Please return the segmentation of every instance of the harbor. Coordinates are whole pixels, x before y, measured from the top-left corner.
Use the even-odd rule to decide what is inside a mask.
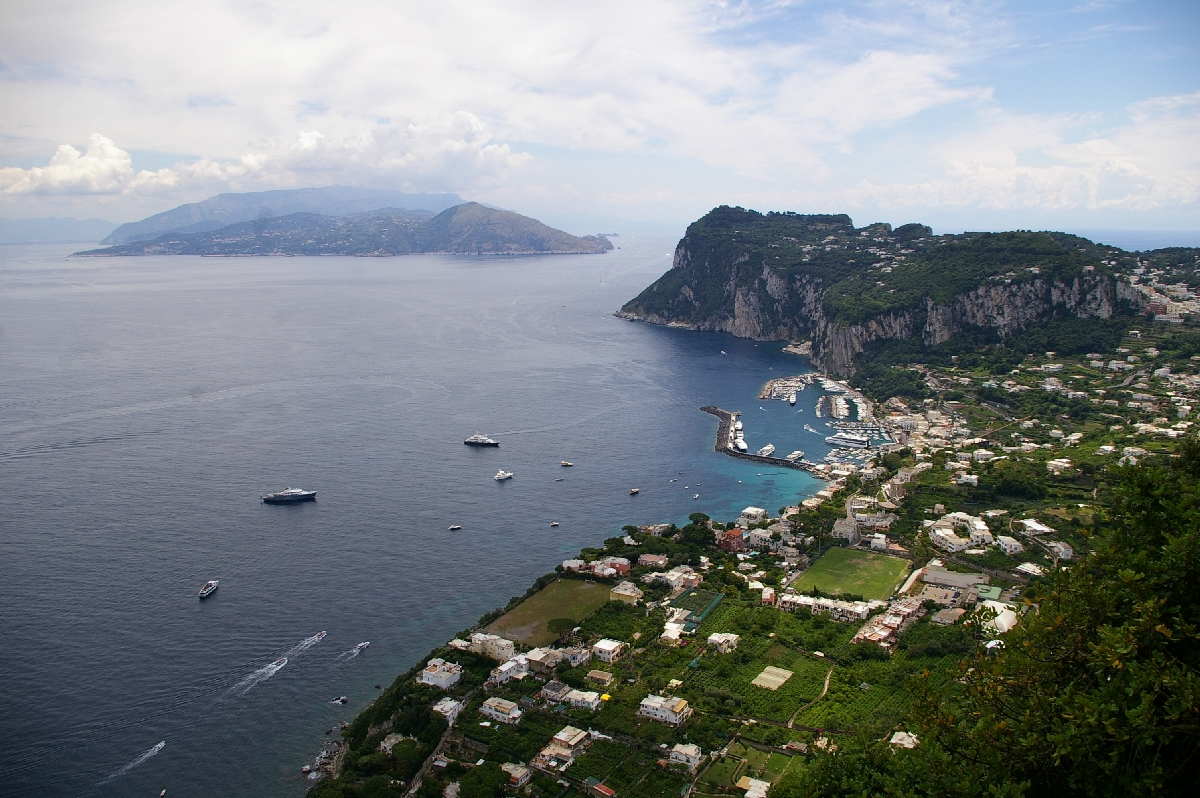
[[[822,478],[828,478],[815,464],[805,460],[790,460],[785,458],[755,454],[739,450],[734,446],[735,434],[735,424],[740,416],[739,412],[730,411],[711,405],[700,407],[701,411],[717,417],[719,421],[714,450],[737,458],[767,465],[806,471]]]

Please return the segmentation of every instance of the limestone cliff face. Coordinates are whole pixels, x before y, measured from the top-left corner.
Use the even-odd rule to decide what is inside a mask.
[[[719,331],[756,340],[786,340],[813,339],[813,364],[843,377],[854,371],[854,358],[878,341],[919,337],[928,346],[944,343],[957,333],[970,328],[990,328],[1003,337],[1026,329],[1031,325],[1068,317],[1109,318],[1123,300],[1137,305],[1141,296],[1129,285],[1112,276],[1089,273],[1064,281],[1043,278],[989,281],[940,304],[927,297],[921,305],[874,316],[860,323],[847,324],[828,318],[824,303],[825,287],[821,277],[808,275],[788,279],[765,265],[755,268],[747,252],[723,264],[700,262],[682,240],[676,251],[671,271],[617,314],[624,318],[705,331]],[[723,296],[705,296],[701,285],[723,285]],[[655,312],[646,311],[646,296],[652,295]]]

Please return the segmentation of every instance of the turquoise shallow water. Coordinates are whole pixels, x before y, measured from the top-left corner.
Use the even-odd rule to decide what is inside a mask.
[[[65,247],[0,247],[0,554],[3,558],[0,723],[10,747],[0,766],[0,793],[7,795],[221,795],[298,796],[306,787],[298,769],[317,753],[331,724],[354,716],[385,682],[563,559],[633,523],[680,521],[695,510],[730,519],[749,503],[774,510],[818,489],[804,472],[768,470],[712,452],[717,420],[697,410],[708,403],[745,413],[748,443],[824,455],[823,436],[803,432],[819,391],[809,388],[795,408],[755,398],[766,379],[808,369],[808,363],[767,344],[625,322],[610,314],[669,267],[672,239],[620,239],[621,249],[605,255],[493,259],[450,258],[65,259]],[[317,503],[290,507],[262,506],[257,496],[290,485],[318,490]],[[501,440],[500,449],[470,449],[461,440],[478,429]],[[200,604],[195,592],[209,578],[222,580],[217,594]],[[490,478],[500,466],[517,474],[504,484]],[[372,646],[354,658],[345,653],[366,639]],[[275,672],[263,668],[284,655],[289,663]]]

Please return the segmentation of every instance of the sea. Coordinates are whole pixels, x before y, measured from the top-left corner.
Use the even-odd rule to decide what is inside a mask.
[[[618,249],[602,255],[503,257],[73,258],[71,245],[0,245],[0,616],[3,620],[0,795],[26,796],[301,796],[311,783],[300,771],[396,676],[584,547],[599,545],[627,524],[684,523],[691,512],[731,521],[749,504],[775,511],[821,488],[809,474],[738,460],[713,451],[717,419],[698,410],[708,404],[742,412],[751,451],[767,443],[820,460],[828,428],[813,414],[820,387],[804,390],[795,406],[756,398],[765,380],[812,370],[807,359],[782,352],[783,345],[620,320],[612,313],[670,268],[675,238],[617,237]],[[318,491],[316,503],[266,506],[259,496],[288,486]],[[498,449],[463,445],[475,431],[498,439]],[[197,591],[209,578],[221,581],[217,593],[200,602]],[[492,479],[501,467],[515,473],[507,482]]]

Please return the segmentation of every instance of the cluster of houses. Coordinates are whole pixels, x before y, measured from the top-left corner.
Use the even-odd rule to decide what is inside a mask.
[[[964,553],[978,555],[986,553],[987,547],[994,546],[1010,557],[1025,551],[1025,544],[1011,535],[993,535],[984,519],[961,512],[945,513],[935,520],[925,520],[925,526],[933,546],[949,553]],[[1071,560],[1075,556],[1073,548],[1066,542],[1047,538],[1055,531],[1036,519],[1014,520],[1011,526],[1014,531],[1021,529],[1025,537],[1039,544],[1056,560]],[[1016,569],[1037,576],[1044,571],[1040,566],[1024,567],[1027,563]],[[1000,515],[1005,511],[988,511],[985,515]],[[935,512],[942,506],[934,507]]]

